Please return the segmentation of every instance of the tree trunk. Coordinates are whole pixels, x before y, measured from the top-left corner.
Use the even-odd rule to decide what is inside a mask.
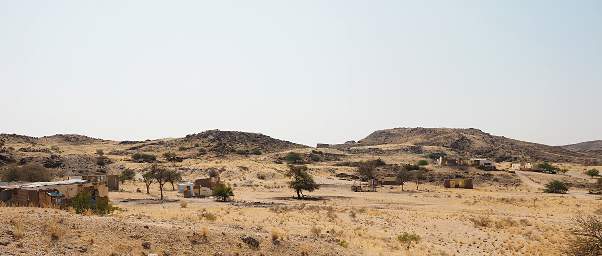
[[[150,190],[150,184],[146,184],[146,188],[147,194],[150,194],[149,188]]]
[[[416,180],[416,190],[418,190],[419,184],[418,180],[417,182]]]
[[[403,183],[402,181],[401,186],[402,191],[404,191],[404,181]]]
[[[300,190],[296,190],[298,200],[299,199],[301,199],[301,197]]]
[[[172,187],[172,191],[176,191],[175,190],[174,182],[171,182]]]
[[[164,184],[159,184],[160,186],[160,200],[163,201],[163,188]]]

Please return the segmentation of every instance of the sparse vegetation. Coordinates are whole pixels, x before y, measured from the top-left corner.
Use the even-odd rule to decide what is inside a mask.
[[[536,166],[536,169],[541,171],[542,172],[546,173],[555,174],[559,171],[559,168],[547,162],[543,162],[545,163],[541,163]]]
[[[412,176],[411,175],[409,171],[405,168],[399,168],[397,174],[397,179],[401,187],[402,191],[404,191],[404,184],[411,179]]]
[[[408,249],[413,245],[418,243],[421,239],[422,238],[418,235],[411,233],[404,232],[404,233],[398,236],[397,239],[399,242],[406,246],[407,250]]]
[[[602,222],[599,218],[592,216],[577,216],[573,222],[575,225],[572,231],[574,237],[570,239],[565,251],[569,255],[579,256],[602,255]]]
[[[428,165],[428,161],[423,159],[424,160],[419,160],[417,163],[418,166],[424,166]]]
[[[132,155],[132,159],[134,162],[141,163],[152,163],[156,161],[156,156],[151,154],[143,153],[136,153]]]
[[[19,181],[28,182],[41,182],[50,181],[52,177],[50,171],[46,168],[38,164],[28,164],[23,166],[18,166],[14,165],[10,166],[1,172],[1,180],[7,182]]]

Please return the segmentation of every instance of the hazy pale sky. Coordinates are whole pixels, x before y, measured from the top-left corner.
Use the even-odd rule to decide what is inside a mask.
[[[18,1],[0,0],[0,132],[40,136],[61,133],[75,133],[108,139],[139,139],[182,136],[210,129],[235,130],[263,133],[274,137],[311,145],[317,142],[336,143],[363,138],[374,130],[397,127],[474,127],[498,135],[547,144],[558,145],[602,138],[602,1],[527,1],[523,0],[477,1],[349,1],[224,1]]]

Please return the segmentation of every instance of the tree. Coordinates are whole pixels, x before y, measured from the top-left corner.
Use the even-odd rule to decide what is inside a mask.
[[[307,172],[308,168],[303,165],[289,165],[289,172],[286,174],[292,179],[289,183],[289,187],[295,190],[298,199],[302,199],[303,195],[302,191],[305,190],[311,192],[317,189],[319,189],[319,185],[315,183],[313,177]]]
[[[421,183],[421,181],[425,179],[425,171],[423,170],[417,170],[415,171],[414,171],[413,175],[412,175],[415,181],[416,185],[416,190],[420,189],[419,188],[419,184]]]
[[[100,156],[104,156],[104,151],[101,149],[97,149],[96,151],[96,155]]]
[[[400,170],[399,168],[397,175],[397,179],[401,186],[402,190],[403,192],[404,190],[404,184],[411,179],[411,175],[409,171],[405,168],[401,168]]]
[[[171,183],[172,187],[172,191],[175,190],[175,186],[174,183],[182,181],[182,174],[175,170],[168,170],[168,174],[167,172],[168,178],[167,182]]]
[[[170,177],[169,170],[157,164],[152,164],[149,169],[153,174],[154,180],[159,184],[160,192],[160,199],[163,200],[164,198],[163,190],[165,183],[167,183]]]
[[[553,193],[566,194],[569,189],[568,185],[562,182],[557,180],[554,180],[545,185],[544,193]]]
[[[153,172],[149,171],[146,171],[142,176],[145,183],[147,194],[150,194],[150,187],[151,185],[154,181],[155,180]]]
[[[221,183],[217,185],[216,185],[213,190],[212,195],[216,197],[216,200],[221,201],[223,202],[228,201],[231,196],[234,196],[234,194],[231,187]]]
[[[361,180],[366,181],[372,180],[375,177],[374,172],[375,167],[371,165],[365,164],[363,164],[358,167],[358,172],[361,179]]]
[[[135,177],[135,172],[133,170],[129,169],[125,169],[120,175],[119,178],[122,183],[123,183],[128,180],[133,180]]]
[[[574,219],[574,227],[571,231],[575,237],[570,240],[565,252],[568,255],[582,256],[589,255],[602,255],[602,221],[593,216],[583,217],[585,216],[579,216]]]
[[[587,171],[586,174],[587,175],[593,178],[593,177],[598,176],[599,176],[600,172],[599,174],[599,170],[595,169],[591,169]]]

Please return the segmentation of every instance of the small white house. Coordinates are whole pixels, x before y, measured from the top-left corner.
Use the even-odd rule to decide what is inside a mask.
[[[194,183],[190,182],[183,182],[178,184],[178,192],[183,194],[187,187],[189,191],[193,191]]]

